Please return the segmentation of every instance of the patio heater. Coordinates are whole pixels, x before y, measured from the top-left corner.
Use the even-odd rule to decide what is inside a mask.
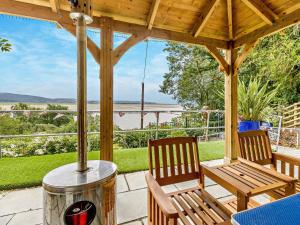
[[[71,0],[71,11],[70,16],[76,25],[77,49],[77,96],[78,148],[77,153],[78,162],[59,167],[53,170],[46,175],[43,180],[43,204],[44,208],[43,225],[112,225],[116,224],[116,210],[115,206],[116,198],[116,174],[117,172],[116,165],[111,162],[98,160],[87,161],[87,88],[86,50],[87,44],[86,25],[92,22],[92,15],[91,0]]]

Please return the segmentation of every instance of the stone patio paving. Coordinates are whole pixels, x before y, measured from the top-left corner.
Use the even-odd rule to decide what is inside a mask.
[[[136,225],[147,225],[147,192],[145,178],[145,171],[118,175],[117,180],[117,224]],[[0,225],[38,225],[42,224],[42,190],[41,186],[36,188],[24,189],[0,193]],[[206,179],[205,183],[206,187],[206,190],[212,195],[220,200],[225,200],[232,196],[228,191],[207,178]],[[163,191],[170,192],[194,186],[197,182],[196,180],[167,186],[165,186]],[[224,163],[223,160],[212,160],[214,161],[202,162],[209,166],[213,166]],[[269,201],[266,196],[258,196],[255,200],[264,203]]]

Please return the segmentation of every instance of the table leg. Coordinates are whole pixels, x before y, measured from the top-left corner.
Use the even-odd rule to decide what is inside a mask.
[[[239,212],[247,209],[247,206],[249,201],[249,197],[246,196],[238,192],[237,195],[237,212]]]
[[[285,189],[285,196],[289,196],[290,195],[295,194],[296,190],[296,188],[295,183],[291,183],[287,185]]]

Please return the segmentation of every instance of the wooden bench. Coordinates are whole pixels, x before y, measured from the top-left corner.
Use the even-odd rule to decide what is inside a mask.
[[[146,177],[148,188],[148,224],[155,225],[177,224],[178,222],[184,224],[230,224],[230,220],[231,212],[223,205],[205,191],[202,188],[204,176],[202,175],[198,152],[197,139],[193,137],[176,137],[157,140],[150,140],[148,144],[149,164],[149,172]],[[191,180],[198,179],[200,184],[195,187],[167,194],[163,191],[162,186]]]
[[[240,132],[238,133],[239,147],[239,153],[240,157],[259,164],[264,165],[270,165],[271,168],[283,174],[299,179],[300,171],[300,158],[297,158],[275,152],[272,152],[269,136],[267,131],[258,130],[260,131],[256,131]],[[296,184],[296,192],[300,192],[300,180]],[[277,194],[282,194],[282,191],[276,191]]]

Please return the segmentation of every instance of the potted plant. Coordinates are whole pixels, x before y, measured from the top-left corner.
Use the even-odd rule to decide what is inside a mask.
[[[257,79],[252,79],[254,80],[250,80],[249,84],[247,86],[243,81],[239,81],[238,94],[238,112],[240,116],[239,128],[239,132],[243,132],[251,130],[260,130],[260,121],[265,119],[272,109],[270,105],[275,96],[277,92],[277,88],[271,91],[267,90],[268,85],[267,81],[263,86],[262,82]]]

